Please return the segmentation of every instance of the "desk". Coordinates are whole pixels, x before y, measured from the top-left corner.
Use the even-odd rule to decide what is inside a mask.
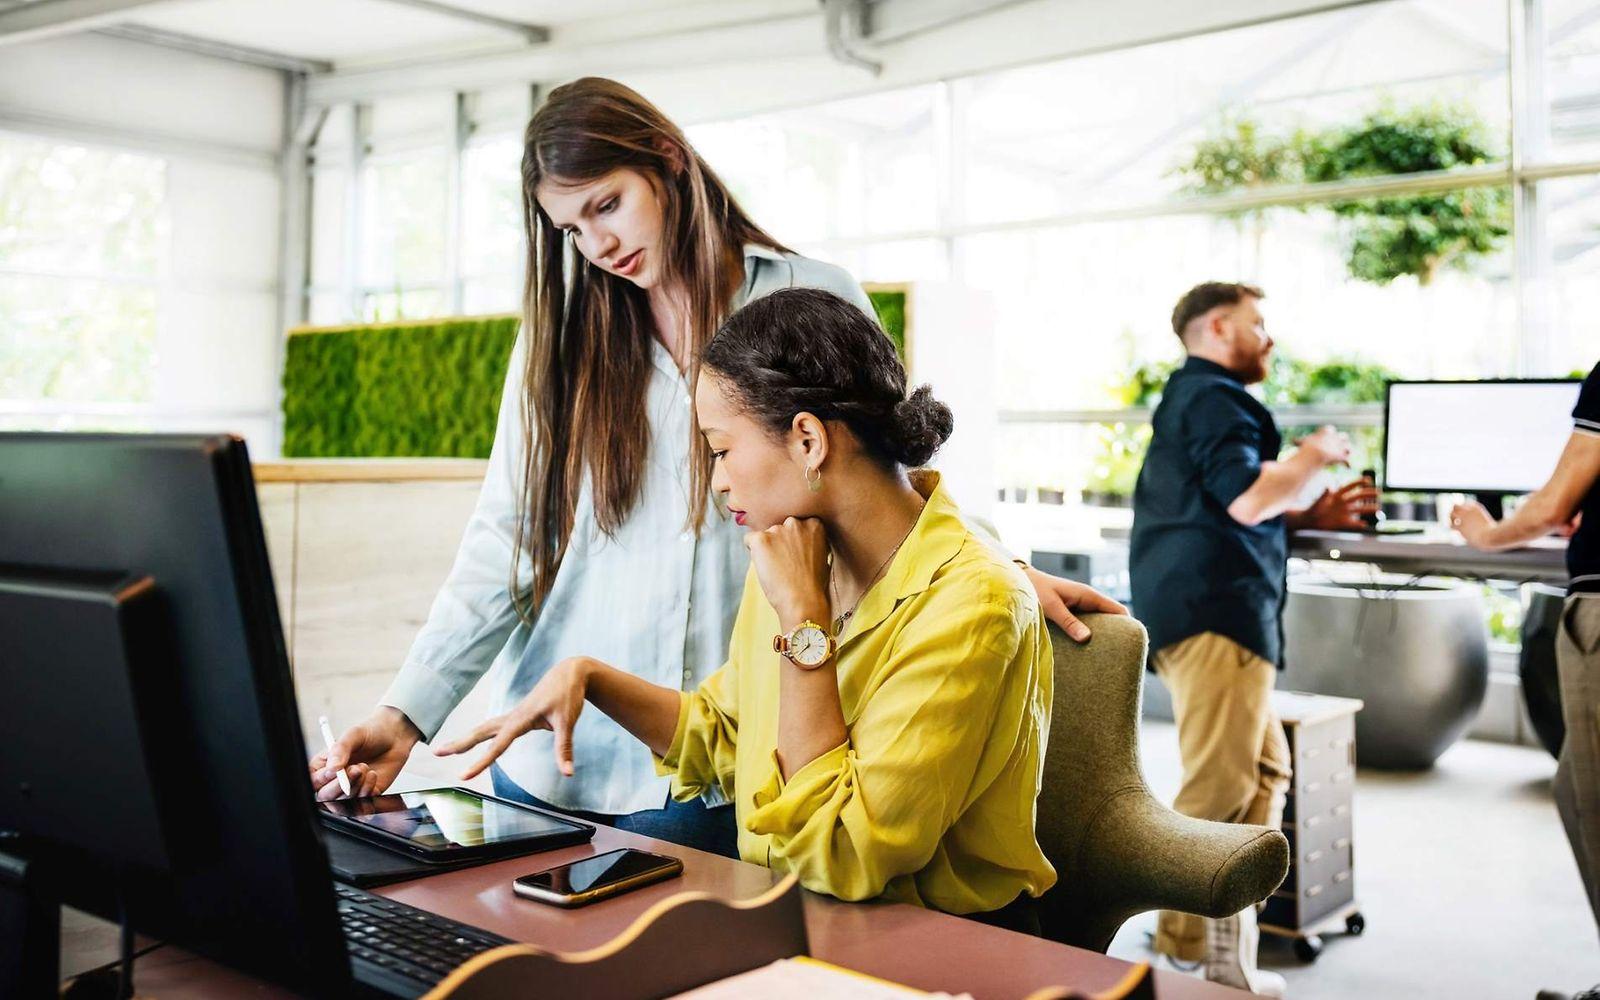
[[[595,946],[614,936],[654,902],[680,891],[703,890],[738,899],[758,895],[776,881],[769,869],[711,855],[607,827],[599,827],[592,843],[376,889],[382,895],[519,940],[565,951]],[[1019,999],[1048,985],[1066,985],[1093,992],[1114,986],[1130,966],[1121,960],[904,904],[850,904],[808,893],[804,905],[812,955],[832,963],[923,989],[970,993],[978,1000]],[[684,876],[570,912],[515,897],[509,885],[514,878],[533,870],[621,847],[636,847],[682,858]],[[169,999],[237,996],[276,1000],[292,993],[171,947],[158,949],[137,961],[136,978],[139,994]],[[1173,972],[1157,971],[1157,991],[1162,1000],[1226,1000],[1250,995]]]
[[[1565,562],[1567,540],[1543,537],[1522,548],[1499,552],[1483,552],[1469,546],[1454,533],[1432,525],[1419,535],[1379,535],[1349,532],[1305,530],[1290,533],[1290,555],[1297,558],[1374,564],[1395,573],[1548,582],[1565,584],[1567,577]]]

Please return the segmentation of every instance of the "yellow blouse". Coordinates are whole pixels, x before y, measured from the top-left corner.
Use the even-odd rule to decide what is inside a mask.
[[[783,779],[777,761],[779,670],[787,668],[771,648],[779,621],[751,571],[736,618],[727,663],[683,699],[673,741],[657,770],[673,776],[674,797],[685,801],[716,785],[735,803],[740,855],[747,861],[798,874],[805,887],[851,901],[881,896],[959,914],[999,909],[1025,891],[1037,898],[1056,880],[1035,839],[1035,813],[1053,684],[1051,648],[1035,594],[1020,571],[968,531],[935,473],[912,479],[928,503],[880,581],[863,598],[838,644],[837,673],[848,740]]]

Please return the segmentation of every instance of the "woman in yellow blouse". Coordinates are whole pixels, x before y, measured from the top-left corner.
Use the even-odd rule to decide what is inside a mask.
[[[804,886],[848,900],[886,897],[1019,927],[1036,926],[1030,903],[1056,881],[1033,833],[1051,696],[1051,650],[1035,595],[1024,574],[968,531],[935,473],[906,471],[925,464],[952,431],[951,412],[923,386],[907,396],[905,372],[888,339],[858,308],[822,290],[777,290],[735,313],[706,347],[695,396],[697,420],[715,459],[712,487],[747,534],[752,564],[734,626],[728,663],[690,695],[664,688],[590,658],[561,662],[511,711],[437,753],[461,753],[487,740],[490,748],[463,777],[483,771],[517,737],[533,729],[553,729],[560,770],[605,763],[572,760],[571,738],[586,699],[650,746],[681,799],[718,785],[736,804],[739,854],[748,861],[798,873]]]

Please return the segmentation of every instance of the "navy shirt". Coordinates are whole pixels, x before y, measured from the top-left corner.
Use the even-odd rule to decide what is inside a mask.
[[[1591,487],[1580,505],[1583,520],[1569,542],[1567,561],[1569,576],[1569,592],[1600,592],[1600,484]],[[1575,433],[1600,435],[1600,363],[1583,381],[1573,415]]]
[[[1154,652],[1208,630],[1226,636],[1270,662],[1280,664],[1282,647],[1281,614],[1286,589],[1287,531],[1282,515],[1253,526],[1241,525],[1226,512],[1229,505],[1256,481],[1263,461],[1277,460],[1282,438],[1270,413],[1225,367],[1191,356],[1170,378],[1152,418],[1153,436],[1135,488],[1130,568],[1133,611],[1147,627]]]

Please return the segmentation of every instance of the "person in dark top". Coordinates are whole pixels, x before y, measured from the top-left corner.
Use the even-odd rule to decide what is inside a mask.
[[[1495,521],[1478,502],[1462,503],[1452,510],[1451,523],[1468,543],[1484,551],[1511,548],[1578,523],[1571,535],[1567,555],[1569,583],[1557,641],[1557,664],[1566,734],[1554,783],[1556,801],[1594,916],[1600,925],[1600,364],[1584,379],[1573,414],[1573,430],[1549,480],[1504,520]],[[1585,1000],[1600,1000],[1599,985],[1576,996]],[[1541,998],[1558,997],[1562,994],[1543,992]]]
[[[1288,783],[1290,754],[1269,700],[1281,654],[1281,612],[1286,590],[1287,532],[1298,527],[1360,529],[1362,515],[1376,508],[1377,491],[1364,479],[1324,493],[1309,508],[1297,509],[1297,499],[1321,469],[1348,461],[1349,440],[1331,426],[1303,438],[1292,455],[1279,459],[1282,439],[1269,410],[1245,388],[1264,379],[1273,344],[1258,308],[1262,290],[1245,284],[1203,283],[1179,300],[1171,320],[1188,358],[1169,380],[1152,418],[1153,436],[1135,489],[1130,568],[1134,612],[1149,629],[1154,666],[1172,695],[1184,776],[1173,808],[1194,818],[1279,826]],[[1173,912],[1160,915],[1156,950],[1188,962],[1204,959],[1207,979],[1273,996],[1282,996],[1283,978],[1256,969],[1254,909],[1217,922]]]

